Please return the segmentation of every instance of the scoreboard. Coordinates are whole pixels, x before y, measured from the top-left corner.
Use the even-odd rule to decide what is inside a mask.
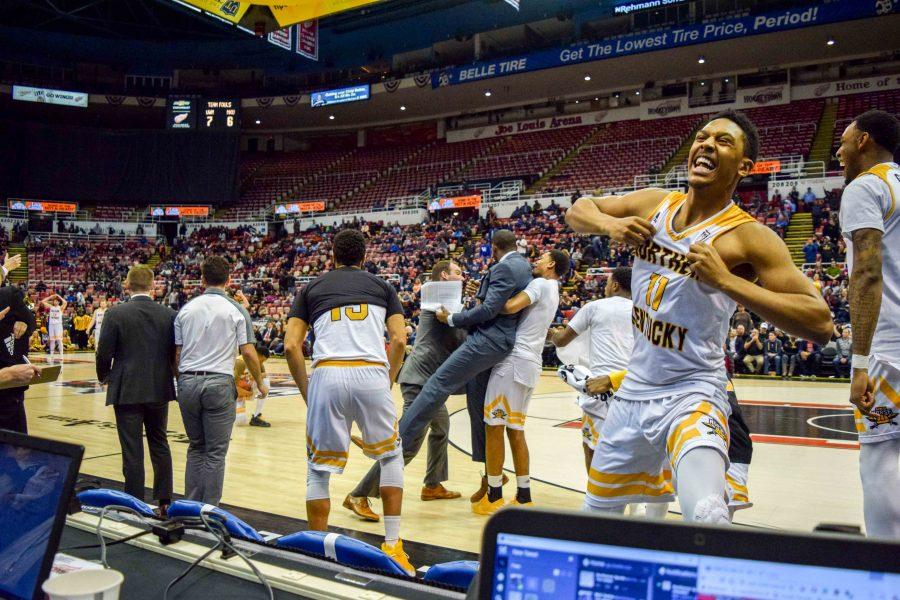
[[[198,120],[198,127],[201,129],[236,129],[240,127],[240,99],[205,99],[200,102],[200,117]]]
[[[167,127],[171,129],[194,130],[224,130],[239,129],[241,108],[239,99],[207,99],[194,96],[174,96],[169,98],[168,105]]]

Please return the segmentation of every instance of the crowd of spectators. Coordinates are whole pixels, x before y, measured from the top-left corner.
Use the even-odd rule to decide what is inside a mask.
[[[360,228],[369,238],[369,252],[363,268],[386,278],[396,287],[405,310],[411,339],[418,321],[419,289],[434,262],[453,256],[468,277],[479,278],[490,261],[490,234],[496,228],[507,228],[517,234],[519,251],[532,259],[554,247],[569,252],[573,269],[564,283],[555,323],[564,326],[582,304],[603,297],[603,270],[632,264],[631,250],[606,238],[578,236],[565,226],[563,209],[554,203],[544,207],[537,203],[518,208],[509,218],[499,218],[491,210],[483,217],[458,215],[444,218],[430,218],[419,224],[350,221],[343,224],[317,225],[303,232],[290,221],[263,234],[249,225],[235,228],[212,226],[188,232],[183,227],[170,245],[136,238],[115,242],[92,242],[76,239],[32,239],[28,254],[50,266],[77,270],[80,278],[63,286],[49,286],[40,281],[32,283],[35,300],[47,293],[60,292],[70,304],[66,322],[82,312],[89,316],[102,298],[114,303],[122,294],[120,284],[129,265],[158,256],[156,297],[176,310],[201,291],[199,265],[210,254],[225,256],[233,265],[233,291],[249,306],[257,336],[276,356],[282,353],[286,320],[295,292],[306,281],[331,267],[331,238],[342,227]],[[849,328],[836,329],[834,343],[822,347],[788,336],[739,308],[726,344],[731,369],[739,373],[803,376],[846,375],[849,352]],[[836,207],[829,198],[819,199],[794,191],[784,198],[758,203],[757,210],[792,214],[796,209],[813,211],[817,230],[804,249],[808,274],[831,307],[837,323],[849,322],[846,271],[842,264],[844,248],[836,223]],[[91,336],[72,335],[90,348]],[[548,364],[556,358],[548,352]]]

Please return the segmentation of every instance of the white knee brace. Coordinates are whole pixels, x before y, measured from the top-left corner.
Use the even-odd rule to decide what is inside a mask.
[[[306,500],[309,501],[326,499],[330,498],[329,488],[330,472],[322,470],[322,471],[311,468],[308,468],[307,481],[307,489]]]
[[[403,473],[404,463],[402,454],[398,453],[386,458],[379,459],[380,469],[380,487],[390,487],[403,488]]]

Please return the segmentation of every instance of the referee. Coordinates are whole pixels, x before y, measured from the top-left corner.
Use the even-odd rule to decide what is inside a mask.
[[[263,398],[268,394],[268,387],[262,376],[254,345],[251,319],[245,308],[227,294],[226,288],[230,280],[230,266],[224,258],[212,255],[201,264],[201,279],[205,292],[185,305],[175,319],[176,362],[178,366],[178,400],[189,443],[185,473],[185,495],[189,499],[215,505],[221,500],[225,469],[225,460],[235,419],[237,394],[233,374],[235,353],[238,349]]]

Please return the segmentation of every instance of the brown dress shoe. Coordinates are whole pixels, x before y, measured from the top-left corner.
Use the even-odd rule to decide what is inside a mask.
[[[421,493],[421,500],[425,501],[453,499],[460,498],[462,493],[448,490],[440,483],[433,487],[423,486]]]
[[[373,512],[368,503],[368,499],[365,497],[355,497],[348,494],[343,503],[343,507],[351,511],[358,516],[367,521],[377,522],[380,521],[380,516]]]
[[[474,504],[480,502],[481,498],[487,494],[488,490],[487,476],[482,476],[480,488],[470,497],[470,502]],[[502,485],[505,485],[509,480],[505,472],[502,477]]]

